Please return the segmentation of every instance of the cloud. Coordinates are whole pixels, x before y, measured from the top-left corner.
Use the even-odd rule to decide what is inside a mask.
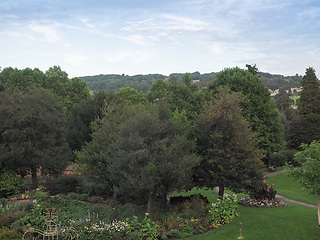
[[[225,37],[230,38],[234,38],[234,31],[230,30],[225,30],[224,26],[221,27],[217,25],[216,28],[211,22],[202,20],[196,17],[192,18],[188,17],[170,14],[161,14],[151,18],[147,18],[143,20],[126,22],[126,26],[121,28],[122,32],[125,34],[127,33],[135,35],[143,36],[145,40],[148,39],[155,42],[170,43],[174,45],[179,45],[185,42],[193,42],[197,39],[203,39],[200,41],[206,41],[210,42],[214,40],[217,41],[218,38],[223,38]],[[146,43],[141,41],[141,37],[137,43]]]
[[[87,18],[80,18],[80,21],[88,28],[95,28],[95,25],[91,23],[90,22]]]
[[[69,64],[75,66],[79,66],[83,64],[84,64],[87,59],[87,58],[84,54],[80,53],[70,53],[72,54],[68,54],[64,56],[65,61]]]
[[[149,52],[142,51],[136,50],[138,51],[124,51],[111,55],[107,56],[106,58],[108,62],[118,62],[125,61],[130,59],[134,59],[135,62],[139,62],[144,61],[152,57],[152,54]]]
[[[29,27],[32,31],[41,35],[44,37],[45,41],[50,42],[48,43],[54,42],[60,40],[60,37],[58,33],[54,28],[53,26],[43,25],[37,23],[33,23],[29,25]]]
[[[174,15],[165,14],[155,18],[148,18],[144,20],[140,21],[133,21],[125,23],[129,26],[127,26],[122,28],[121,30],[131,32],[156,32],[160,31],[181,32],[189,32],[208,31],[212,31],[213,29],[210,24],[203,21],[185,17],[178,16]]]

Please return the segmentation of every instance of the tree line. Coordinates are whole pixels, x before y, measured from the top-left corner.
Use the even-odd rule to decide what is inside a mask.
[[[168,76],[160,74],[149,74],[145,75],[141,74],[132,76],[121,74],[123,75],[115,74],[102,74],[94,76],[85,76],[80,78],[85,81],[86,81],[88,86],[91,90],[96,91],[118,92],[121,88],[126,87],[130,87],[142,92],[147,93],[150,89],[153,83],[160,79],[167,81],[174,78],[180,83],[182,83],[184,74],[180,73],[173,73]],[[302,76],[297,74],[294,76],[285,76],[277,74],[263,73],[265,72],[259,72],[258,75],[260,76],[261,80],[265,86],[269,89],[274,90],[282,88],[286,90],[290,90],[292,88],[297,88],[301,87]],[[215,77],[217,73],[214,72],[201,74],[200,72],[189,73],[190,78],[198,84],[199,88],[206,87]]]
[[[271,154],[287,147],[298,149],[301,143],[306,143],[319,137],[318,119],[314,114],[317,110],[315,106],[305,105],[307,101],[316,101],[302,93],[298,112],[293,112],[290,120],[284,121],[288,109],[286,105],[279,111],[278,102],[271,98],[268,90],[257,73],[236,67],[225,69],[218,73],[207,86],[200,89],[189,74],[184,74],[180,82],[175,76],[167,80],[159,79],[154,82],[147,93],[130,87],[122,88],[116,93],[102,91],[90,93],[85,81],[78,78],[69,79],[67,73],[55,66],[44,73],[37,69],[22,69],[4,68],[0,74],[0,153],[1,176],[14,183],[16,174],[23,176],[31,172],[34,186],[38,185],[37,174],[41,169],[41,174],[51,177],[57,176],[72,162],[78,163],[83,174],[93,181],[104,185],[106,194],[128,201],[148,202],[148,212],[152,212],[153,201],[161,199],[164,203],[168,193],[178,190],[204,186],[211,188],[219,186],[221,197],[226,187],[238,192],[251,192],[259,187],[262,179],[262,168],[267,165]],[[315,90],[313,84],[318,84],[314,69],[308,68],[302,82],[303,92]],[[300,135],[302,125],[304,133]]]

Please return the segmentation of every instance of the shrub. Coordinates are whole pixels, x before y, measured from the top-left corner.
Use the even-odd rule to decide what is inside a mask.
[[[81,191],[90,195],[91,196],[99,196],[103,197],[111,195],[113,190],[112,185],[108,184],[104,182],[97,182],[97,180],[93,180],[89,178],[86,178],[85,182],[84,180],[81,186]]]
[[[88,201],[89,199],[89,195],[85,193],[81,194],[78,194],[78,200],[83,201]]]
[[[212,205],[209,212],[211,213],[211,223],[216,224],[222,224],[229,223],[234,217],[239,216],[238,208],[237,197],[234,193],[233,195],[224,194],[223,199],[217,199],[217,202],[212,204]]]
[[[158,233],[157,228],[158,230],[158,225],[154,222],[151,221],[147,213],[145,217],[142,221],[138,221],[138,219],[136,216],[131,220],[127,219],[128,226],[127,229],[128,239],[134,239],[149,240],[158,239]]]
[[[78,200],[78,194],[73,192],[68,193],[65,197],[65,199],[70,200]]]
[[[56,180],[54,183],[54,188],[56,193],[65,193],[74,192],[78,192],[82,183],[81,179],[79,176],[73,175],[63,175],[56,179]]]
[[[285,166],[287,162],[287,156],[285,154],[279,153],[275,153],[271,154],[269,158],[270,162],[270,165],[274,166],[279,167]]]
[[[0,197],[5,197],[9,195],[14,193],[17,190],[23,186],[21,179],[17,176],[15,172],[13,171],[3,170],[0,176]]]
[[[299,150],[289,149],[287,150],[283,150],[279,153],[286,155],[287,157],[287,162],[289,165],[293,165],[295,167],[300,166],[300,164],[294,160],[294,156],[298,151]]]
[[[261,201],[266,200],[270,200],[268,201],[274,200],[276,195],[277,191],[273,188],[274,184],[268,185],[264,180],[263,182],[260,188],[259,188],[255,191],[251,193],[251,198]]]
[[[90,201],[94,203],[100,202],[104,200],[102,197],[98,196],[92,196],[91,198],[90,196]]]
[[[19,237],[18,229],[16,228],[10,229],[7,227],[2,226],[0,229],[0,239],[18,239]]]

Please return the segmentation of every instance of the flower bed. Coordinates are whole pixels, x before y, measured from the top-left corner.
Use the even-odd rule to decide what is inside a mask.
[[[278,199],[274,199],[270,200],[266,199],[261,201],[256,199],[253,199],[249,197],[244,198],[240,199],[238,203],[241,205],[245,206],[254,207],[265,208],[269,208],[284,207],[288,205],[282,201]]]

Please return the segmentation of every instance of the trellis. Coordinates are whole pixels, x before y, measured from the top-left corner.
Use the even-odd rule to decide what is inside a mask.
[[[54,240],[63,239],[71,240],[74,239],[78,239],[78,233],[76,229],[72,227],[68,227],[60,228],[56,222],[58,218],[58,211],[54,208],[48,208],[44,214],[45,219],[45,224],[43,228],[43,230],[39,229],[31,228],[26,231],[25,232],[22,239],[28,239],[32,238],[33,240],[37,239],[50,240]]]

